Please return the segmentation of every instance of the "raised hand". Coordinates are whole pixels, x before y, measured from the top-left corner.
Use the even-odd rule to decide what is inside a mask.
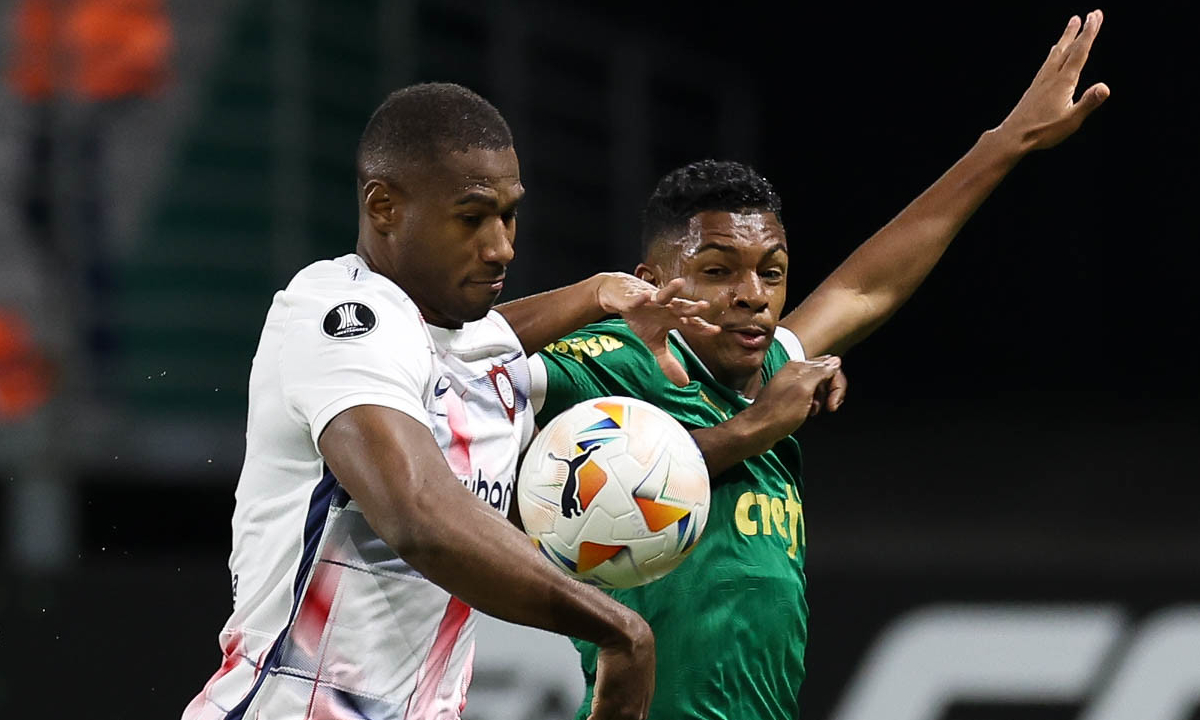
[[[669,330],[685,327],[704,333],[715,334],[721,329],[698,316],[708,308],[707,301],[694,301],[677,297],[685,282],[678,278],[659,288],[634,276],[623,273],[607,273],[597,292],[597,301],[606,313],[621,315],[652,352],[664,374],[671,382],[680,387],[688,384],[689,380],[685,370],[669,349],[667,339]]]
[[[1063,141],[1077,130],[1089,114],[1101,105],[1111,95],[1108,86],[1103,83],[1094,84],[1082,93],[1077,102],[1074,98],[1081,72],[1103,20],[1101,10],[1093,10],[1082,23],[1076,15],[1071,18],[1058,42],[1054,45],[1030,86],[1007,117],[996,130],[1013,136],[1021,147],[1032,150],[1050,148]]]

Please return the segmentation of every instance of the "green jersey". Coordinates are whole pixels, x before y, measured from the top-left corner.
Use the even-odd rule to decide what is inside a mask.
[[[653,629],[657,646],[656,684],[650,720],[704,719],[709,720],[791,720],[798,715],[797,696],[803,677],[808,612],[803,569],[805,551],[800,448],[791,436],[763,455],[746,460],[713,479],[712,500],[706,530],[690,556],[666,577],[638,588],[610,591],[614,598],[640,613]],[[717,383],[686,345],[672,338],[672,348],[693,381],[681,389],[666,380],[649,350],[621,319],[594,324],[544,349],[539,355],[546,369],[546,399],[537,417],[541,426],[575,403],[596,397],[616,395],[636,397],[660,407],[690,429],[715,426],[750,404],[736,392]],[[584,718],[590,708],[597,661],[597,646],[577,640],[588,690],[577,717]],[[791,358],[777,338],[769,349],[762,371],[764,382]]]

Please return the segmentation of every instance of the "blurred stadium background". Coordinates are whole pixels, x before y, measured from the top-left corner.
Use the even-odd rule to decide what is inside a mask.
[[[5,85],[0,102],[0,492],[5,541],[0,574],[0,707],[12,715],[112,718],[176,717],[219,663],[216,635],[228,611],[229,516],[242,452],[248,366],[271,294],[308,261],[351,251],[355,233],[351,158],[361,125],[387,91],[418,80],[459,81],[494,101],[514,128],[527,194],[507,298],[635,264],[638,210],[659,174],[700,156],[750,161],[780,189],[792,247],[791,300],[796,303],[844,256],[928,184],[1016,102],[1068,16],[1092,8],[1061,3],[989,4],[950,8],[779,7],[770,3],[482,3],[471,0],[0,0]],[[1198,20],[1194,5],[1104,7],[1108,17],[1082,82],[1107,81],[1115,94],[1074,139],[1021,165],[970,223],[924,288],[890,324],[846,358],[852,393],[843,412],[805,426],[811,625],[805,717],[847,720],[1194,720],[1200,717],[1200,485],[1197,324],[1197,61],[1181,38]],[[492,622],[484,631],[468,717],[520,720],[569,716],[578,688],[570,651],[561,640]],[[28,75],[47,56],[61,72]]]

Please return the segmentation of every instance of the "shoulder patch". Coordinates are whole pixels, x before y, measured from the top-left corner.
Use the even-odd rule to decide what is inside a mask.
[[[374,330],[378,323],[377,316],[370,307],[363,303],[355,301],[341,303],[332,308],[325,314],[322,324],[322,333],[332,339],[349,339],[365,336]]]

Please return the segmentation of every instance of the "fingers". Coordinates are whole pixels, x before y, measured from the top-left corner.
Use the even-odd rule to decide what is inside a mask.
[[[659,289],[652,297],[653,302],[668,309],[679,318],[685,318],[697,316],[709,309],[709,301],[699,300],[694,300],[678,297],[686,282],[681,278],[675,278]]]
[[[841,371],[841,359],[835,356],[824,356],[818,367],[819,379],[812,396],[812,406],[809,413],[810,417],[819,414],[823,407],[833,413],[841,403],[840,398],[834,403],[834,394],[838,387],[835,383],[840,376],[843,380],[842,393],[844,397],[844,376]]]
[[[1072,16],[1069,20],[1059,40],[1052,46],[1048,56],[1043,66],[1043,70],[1050,66],[1055,70],[1061,68],[1062,57],[1067,50],[1073,40],[1077,37],[1081,22],[1079,16]]]
[[[1079,73],[1086,61],[1095,38],[1103,21],[1103,13],[1098,9],[1088,14],[1082,30],[1068,48],[1067,53],[1062,66],[1063,70],[1074,73]]]
[[[647,290],[643,292],[631,294],[631,298],[619,312],[623,314],[642,307],[652,302],[655,297],[655,293],[651,291]]]
[[[706,301],[697,301],[680,298],[673,298],[664,305],[678,316],[694,316],[703,312],[709,308],[709,303]]]
[[[1080,121],[1101,105],[1110,96],[1110,90],[1106,84],[1102,83],[1097,83],[1086,90],[1073,109],[1074,112],[1081,115]]]
[[[1080,126],[1088,116],[1102,104],[1108,97],[1110,93],[1109,88],[1104,83],[1097,83],[1084,92],[1079,101],[1072,106],[1069,112],[1069,120],[1072,131]]]
[[[838,356],[823,355],[804,361],[794,361],[795,378],[799,383],[798,387],[808,388],[802,391],[808,400],[808,408],[807,417],[817,416],[823,409],[835,412],[844,399],[846,386],[845,377],[841,370],[841,360]]]
[[[1068,21],[1067,25],[1058,41],[1055,45],[1054,48],[1060,51],[1065,50],[1068,46],[1077,36],[1081,22],[1079,16],[1072,16]]]
[[[819,357],[820,365],[823,377],[828,378],[833,377],[833,375],[840,371],[841,365],[841,360],[839,356],[826,355]]]
[[[721,332],[721,327],[713,324],[702,318],[698,317],[684,317],[680,319],[680,324],[702,334],[709,335],[715,335]]]
[[[651,349],[660,368],[669,381],[678,387],[684,387],[690,383],[690,379],[678,359],[671,353],[664,340],[662,343],[656,343]]]
[[[821,384],[838,372],[841,366],[841,359],[836,356],[824,355],[804,361],[789,361],[785,366],[793,366],[797,378],[808,383],[814,388]]]
[[[705,301],[694,301],[676,298],[667,305],[667,309],[675,316],[677,323],[680,327],[685,326],[702,334],[711,335],[721,332],[720,326],[711,323],[699,315],[709,309],[709,303]]]
[[[661,304],[666,304],[678,295],[684,286],[685,282],[682,278],[675,278],[660,288],[654,295],[654,302]]]
[[[831,412],[836,412],[845,400],[848,382],[844,372],[839,368],[830,380],[829,383],[825,404],[826,409]]]

